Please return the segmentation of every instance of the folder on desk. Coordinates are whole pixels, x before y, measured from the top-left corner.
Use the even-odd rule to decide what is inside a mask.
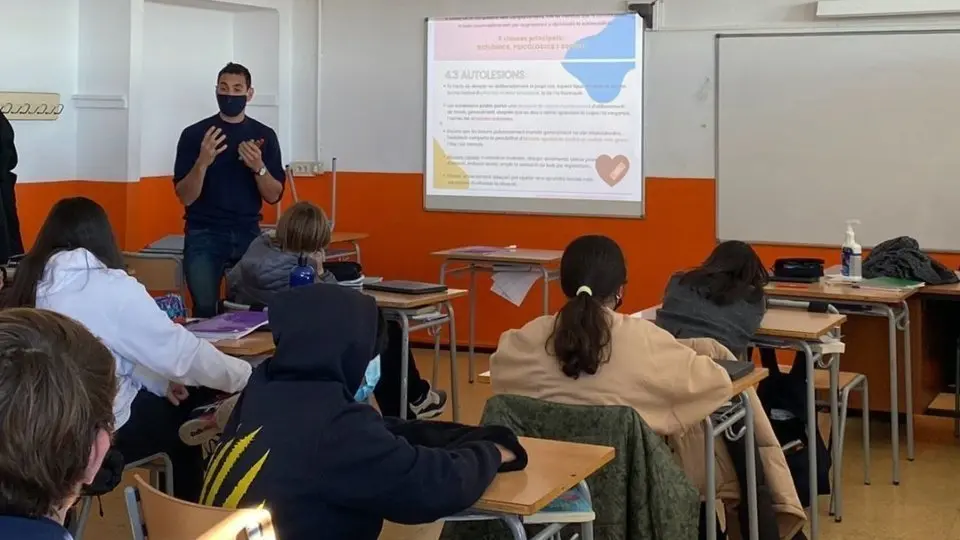
[[[445,285],[403,280],[385,280],[378,283],[365,284],[364,288],[368,290],[392,293],[414,295],[438,293],[446,292],[448,290]]]

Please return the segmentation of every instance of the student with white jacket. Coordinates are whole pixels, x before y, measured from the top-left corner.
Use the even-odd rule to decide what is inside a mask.
[[[104,209],[92,200],[78,197],[60,200],[47,216],[34,245],[18,266],[13,285],[2,293],[2,307],[34,307],[48,309],[69,316],[83,324],[111,350],[117,363],[118,392],[113,405],[116,432],[113,444],[129,463],[159,452],[165,452],[173,460],[175,493],[178,498],[194,501],[198,499],[202,481],[203,461],[200,447],[188,447],[179,439],[178,428],[201,398],[209,399],[209,389],[235,393],[244,387],[251,372],[249,363],[226,355],[169,319],[142,285],[125,271],[123,259]],[[203,387],[188,390],[185,385]]]

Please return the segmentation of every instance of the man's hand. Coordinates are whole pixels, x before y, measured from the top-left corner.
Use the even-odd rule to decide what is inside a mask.
[[[264,166],[261,150],[254,141],[250,140],[241,142],[238,148],[240,156],[245,165],[249,167],[254,173],[258,173]]]
[[[197,160],[200,165],[205,168],[210,166],[215,161],[216,157],[227,149],[227,145],[223,144],[226,138],[221,129],[212,125],[206,132],[202,140],[200,152]]]
[[[167,399],[174,405],[178,406],[189,396],[189,392],[185,386],[177,383],[169,382],[166,394]]]

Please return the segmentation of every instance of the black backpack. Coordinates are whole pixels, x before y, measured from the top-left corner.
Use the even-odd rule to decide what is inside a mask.
[[[776,351],[771,348],[759,348],[762,365],[769,370],[769,377],[760,383],[757,392],[779,442],[782,447],[790,445],[785,451],[786,461],[802,504],[806,507],[810,502],[809,467],[806,426],[806,366],[804,353],[800,352],[796,354],[792,368],[788,373],[781,373],[776,358]],[[830,495],[830,479],[831,457],[818,429],[816,431],[817,473],[818,495]],[[788,419],[782,419],[782,413],[773,413],[774,409],[791,413],[793,417]]]

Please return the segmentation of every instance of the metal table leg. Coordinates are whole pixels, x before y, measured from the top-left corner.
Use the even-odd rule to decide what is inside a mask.
[[[476,284],[476,277],[477,269],[475,264],[472,261],[469,265],[470,280],[469,285],[469,307],[470,311],[469,322],[468,362],[469,372],[469,383],[475,383],[475,332],[476,310],[477,295]]]
[[[549,273],[546,267],[540,264],[539,269],[541,272],[543,283],[543,315],[549,315]]]
[[[706,540],[716,540],[716,505],[715,438],[712,419],[708,416],[704,421],[705,451],[705,482],[706,482],[704,495],[705,503],[705,518]]]
[[[457,349],[455,316],[452,302],[448,301],[444,303],[449,319],[448,323],[450,344],[449,348],[451,368],[451,396],[453,411],[453,422],[459,421],[459,402],[458,379]],[[439,335],[440,328],[436,328]]]
[[[899,440],[899,410],[898,387],[897,352],[897,318],[891,306],[883,306],[882,310],[886,314],[888,322],[888,354],[890,385],[891,435],[893,467],[892,480],[894,485],[900,485]]]
[[[910,329],[910,316],[908,303],[904,300],[901,304],[901,327],[903,332],[904,354],[903,361],[905,369],[905,394],[907,450],[907,459],[914,462],[915,456],[913,402],[912,367]]]
[[[839,355],[833,354],[830,359],[830,363],[828,367],[830,383],[829,394],[829,401],[831,425],[830,444],[832,466],[832,484],[831,489],[834,494],[831,498],[830,514],[835,515],[839,513],[842,485],[840,459],[842,453],[840,448],[839,413],[838,399],[839,389]]]
[[[400,398],[399,418],[403,420],[407,419],[408,407],[408,386],[409,350],[410,326],[407,314],[403,312],[397,312],[397,317],[401,325],[402,332],[401,353],[401,359]]]
[[[749,540],[759,540],[758,510],[757,495],[757,475],[754,412],[747,392],[742,392],[741,397],[745,413],[744,419],[746,430],[745,436],[746,450],[747,494],[749,534]]]
[[[819,531],[818,483],[817,472],[817,458],[816,454],[817,442],[817,424],[814,377],[815,373],[815,364],[814,355],[809,344],[802,340],[796,342],[805,355],[806,371],[806,395],[807,437],[808,461],[809,465],[808,478],[810,489],[810,540],[817,540]]]

